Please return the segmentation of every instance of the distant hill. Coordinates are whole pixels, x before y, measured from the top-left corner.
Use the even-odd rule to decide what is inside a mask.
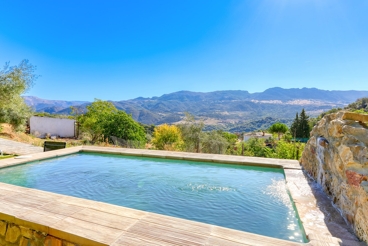
[[[70,107],[71,106],[76,106],[81,105],[86,103],[90,103],[91,102],[83,101],[70,101],[56,100],[52,100],[42,99],[37,97],[31,96],[24,96],[25,103],[29,106],[31,106],[35,111],[39,112],[58,113],[58,112]]]
[[[159,97],[146,98],[140,97],[135,99],[118,101],[111,101],[117,108],[131,114],[134,119],[142,123],[149,124],[160,124],[165,123],[174,124],[180,122],[183,118],[186,112],[193,114],[198,119],[202,119],[209,129],[218,128],[234,131],[243,131],[247,129],[260,128],[264,128],[276,121],[281,121],[289,124],[297,112],[304,108],[309,116],[316,116],[323,112],[335,107],[343,107],[362,97],[368,97],[368,91],[334,91],[320,90],[315,88],[287,89],[277,87],[271,88],[259,93],[249,93],[248,91],[234,90],[209,92],[205,93],[199,92],[181,91],[163,95]],[[86,107],[90,102],[78,101],[66,101],[46,100],[34,97],[24,97],[27,104],[31,106],[38,112],[45,112],[57,114],[70,114],[71,111],[70,106],[77,107],[81,112],[85,111]],[[248,127],[253,124],[255,127]]]

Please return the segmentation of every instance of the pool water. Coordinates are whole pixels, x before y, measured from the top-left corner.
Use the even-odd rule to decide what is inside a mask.
[[[300,242],[307,242],[306,238],[285,185],[284,173],[282,169],[212,163],[137,157],[104,154],[80,153],[67,156],[0,169],[0,182],[1,182],[99,201],[142,210],[216,225],[277,238]]]

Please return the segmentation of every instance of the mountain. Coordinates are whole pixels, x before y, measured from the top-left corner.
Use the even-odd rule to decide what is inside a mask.
[[[249,93],[248,91],[234,90],[208,92],[206,93],[202,92],[180,91],[163,95],[159,97],[145,98],[141,97],[129,100],[115,101],[111,101],[119,110],[123,110],[132,115],[133,118],[141,123],[158,125],[164,123],[174,124],[180,122],[183,118],[186,112],[193,114],[198,119],[202,119],[206,125],[208,129],[219,128],[235,131],[242,129],[264,128],[276,121],[281,121],[289,124],[298,112],[304,108],[309,116],[313,117],[318,115],[323,112],[335,107],[344,107],[349,104],[362,97],[368,97],[368,91],[335,91],[321,90],[314,88],[290,89],[284,89],[279,87],[271,88],[259,93]],[[38,112],[46,112],[60,114],[70,114],[71,111],[70,106],[74,106],[81,112],[85,112],[88,102],[80,101],[62,101],[46,100],[34,97],[24,97],[27,104],[31,106]],[[249,128],[250,124],[255,127]]]
[[[29,106],[31,106],[36,112],[40,112],[57,113],[62,110],[63,110],[72,106],[77,106],[90,102],[84,101],[72,101],[52,100],[42,99],[37,97],[31,96],[24,96],[25,103]]]

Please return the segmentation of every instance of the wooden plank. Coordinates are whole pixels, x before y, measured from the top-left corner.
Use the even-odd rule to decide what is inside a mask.
[[[170,246],[174,244],[172,244],[166,243],[161,241],[150,238],[139,237],[136,235],[128,232],[124,232],[111,246],[142,246],[149,245],[158,246],[156,245],[165,246]]]
[[[15,217],[14,223],[37,231],[41,231],[47,233],[49,233],[49,226],[50,226],[60,221],[66,217],[66,216],[61,215],[46,211],[33,208],[32,211],[30,211],[21,215],[16,218]]]
[[[74,205],[60,202],[51,202],[39,208],[40,209],[57,214],[68,216],[69,216],[81,210],[86,209],[83,207]]]
[[[32,210],[17,217],[20,219],[39,224],[41,225],[50,226],[57,223],[58,222],[65,218],[66,218],[66,216],[38,209],[32,209]]]
[[[74,218],[81,220],[86,221],[93,223],[97,223],[104,226],[122,230],[126,230],[127,229],[139,220],[135,219],[134,219],[117,215],[116,214],[108,213],[92,209],[86,208],[70,216]]]
[[[0,182],[0,192],[8,190],[6,191],[14,191],[24,193],[29,189],[24,187],[23,187],[9,184]]]
[[[29,194],[21,193],[20,195],[19,193],[13,195],[4,197],[3,200],[6,201],[16,204],[18,204],[26,207],[35,208],[41,207],[46,204],[50,202],[50,198],[45,197],[41,197]]]
[[[212,229],[212,225],[193,221],[173,217],[150,213],[141,220],[150,223],[154,223],[160,225],[177,229],[187,231],[192,231],[197,233],[200,234],[210,235]]]
[[[113,228],[100,225],[99,222],[93,223],[69,217],[51,226],[50,225],[49,234],[61,238],[66,238],[69,236],[66,234],[71,234],[79,237],[89,239],[94,241],[98,243],[109,245],[113,243],[122,233],[122,231],[118,229]]]
[[[2,198],[15,195],[23,194],[21,192],[6,190],[0,188],[0,199],[4,199]]]
[[[239,231],[215,226],[212,231],[211,236],[213,236],[218,237],[227,240],[250,245],[269,245],[290,246],[296,246],[305,245],[302,243],[292,242],[290,241],[273,238],[260,235],[256,234]]]
[[[167,227],[156,224],[139,221],[130,228],[128,230],[129,233],[135,234],[139,237],[145,238],[149,238],[166,243],[177,245],[203,245],[207,242],[208,235],[196,234],[194,231],[190,232],[177,229],[171,227]]]
[[[7,218],[8,217],[11,216],[18,217],[25,213],[31,212],[32,210],[26,207],[19,205],[15,203],[9,202],[2,199],[3,200],[0,200],[0,218],[4,218],[5,220],[5,214]],[[1,215],[2,213],[4,216]]]
[[[139,210],[124,207],[105,203],[101,202],[98,202],[80,198],[74,197],[64,196],[56,201],[63,203],[92,209],[100,211],[118,215],[131,218],[138,219],[144,217],[147,213],[147,212]]]
[[[224,239],[216,237],[212,237],[212,235],[208,240],[206,244],[206,245],[211,246],[239,246],[250,245],[252,244],[247,244],[231,241]]]

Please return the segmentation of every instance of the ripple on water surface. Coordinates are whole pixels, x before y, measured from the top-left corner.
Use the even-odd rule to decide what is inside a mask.
[[[82,153],[8,168],[0,169],[0,182],[4,182],[49,191],[143,210],[217,225],[278,238],[301,242],[306,240],[285,185],[284,175],[281,169],[231,165],[149,158],[143,158],[101,154]]]

